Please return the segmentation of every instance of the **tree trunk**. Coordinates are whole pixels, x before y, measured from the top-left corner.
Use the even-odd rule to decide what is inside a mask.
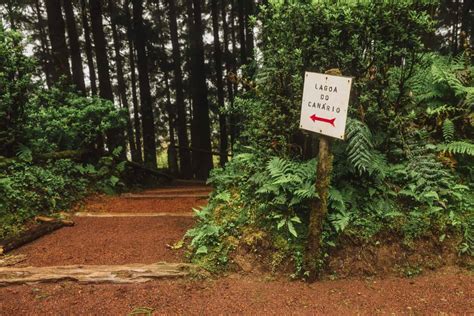
[[[92,33],[95,46],[95,52],[98,69],[99,85],[99,95],[103,98],[114,102],[111,82],[110,77],[110,71],[107,53],[107,45],[103,28],[101,0],[89,0],[89,6],[91,18]],[[107,144],[109,151],[113,151],[117,148],[125,143],[122,128],[112,128],[107,134]],[[126,148],[122,148],[120,155],[119,155],[121,159],[126,159]]]
[[[127,115],[127,139],[129,144],[132,160],[132,161],[137,162],[141,161],[141,157],[139,157],[138,152],[136,148],[132,124],[130,116],[130,112],[125,81],[123,70],[123,64],[122,57],[120,54],[120,43],[117,30],[117,25],[116,23],[117,17],[116,13],[118,9],[114,6],[114,1],[108,0],[108,6],[109,12],[111,19],[111,25],[113,42],[115,54],[115,59],[117,74],[118,87],[122,106],[125,110]]]
[[[92,46],[91,41],[89,24],[87,14],[86,4],[86,0],[81,0],[81,12],[82,24],[84,32],[85,46],[85,51],[87,59],[88,66],[89,72],[90,87],[92,95],[97,95],[97,89],[96,76],[93,57]]]
[[[245,12],[245,4],[246,0],[241,0],[237,2],[237,7],[239,26],[239,30],[238,28],[239,33],[240,55],[240,59],[241,65],[243,65],[247,64],[247,51],[245,33],[246,29]]]
[[[81,52],[77,31],[76,25],[76,21],[74,15],[74,11],[73,6],[71,0],[63,0],[64,7],[66,19],[66,24],[68,35],[69,45],[71,58],[72,68],[72,80],[77,89],[84,95],[86,91],[85,86],[83,68]]]
[[[231,25],[230,32],[231,36],[232,52],[231,57],[232,71],[236,76],[237,72],[237,44],[235,18],[236,9],[236,5],[235,0],[231,0],[230,24]],[[230,123],[230,132],[231,146],[233,147],[236,141],[237,137],[238,130],[235,116],[236,115],[232,114],[229,119]],[[234,95],[236,95],[238,90],[238,86],[237,82],[233,82],[233,87]]]
[[[68,58],[69,56],[65,36],[65,25],[61,10],[61,4],[60,0],[45,0],[47,15],[49,36],[52,49],[52,59],[54,70],[53,75],[53,80],[56,84],[62,79],[66,79],[66,83],[70,83],[70,78],[71,78]]]
[[[183,178],[188,178],[192,177],[191,158],[190,152],[187,148],[189,147],[189,142],[187,128],[187,122],[186,111],[183,92],[183,78],[181,66],[181,57],[177,26],[177,19],[178,19],[174,0],[167,0],[168,6],[168,12],[170,32],[172,47],[173,68],[174,76],[175,93],[176,111],[177,115],[176,119],[178,142],[180,147],[179,152],[180,174]]]
[[[137,63],[138,69],[140,90],[141,108],[143,132],[144,154],[144,161],[147,166],[151,168],[156,168],[156,149],[154,117],[153,112],[148,71],[148,65],[146,49],[146,33],[143,26],[143,11],[142,0],[132,0],[133,4],[133,20],[135,45],[137,52]]]
[[[166,109],[168,120],[169,141],[169,145],[167,150],[168,166],[170,172],[174,175],[178,174],[179,170],[178,164],[178,160],[176,148],[175,126],[176,122],[176,108],[172,106],[171,97],[170,80],[170,76],[169,63],[166,49],[165,44],[165,37],[163,32],[159,32],[158,41],[160,44],[161,50],[160,55],[163,56],[159,63],[164,76],[163,80],[165,84],[166,104]],[[163,13],[160,9],[158,1],[157,6],[156,15],[156,19],[157,25],[163,25],[161,15]]]
[[[204,60],[203,34],[203,30],[201,14],[201,0],[187,0],[188,21],[190,40],[191,74],[191,92],[193,104],[193,120],[192,133],[195,135],[192,138],[192,146],[196,148],[211,152],[210,128],[209,107],[207,96],[206,74]],[[197,179],[207,179],[209,173],[213,166],[212,158],[212,154],[208,153],[196,151],[192,153],[192,162],[195,175]]]
[[[51,75],[53,70],[51,68],[52,65],[51,60],[51,52],[50,52],[48,39],[44,28],[45,22],[42,15],[40,1],[36,0],[35,5],[37,17],[37,26],[39,31],[41,47],[41,58],[40,58],[42,65],[43,70],[45,74],[46,81],[48,88],[52,88],[52,79]]]
[[[230,51],[228,47],[229,37],[229,28],[227,22],[227,17],[226,6],[225,1],[221,1],[221,11],[223,23],[223,40],[225,61],[226,75],[226,79],[227,77],[226,83],[228,99],[230,104],[230,108],[232,109],[234,104],[234,90],[233,83],[229,80],[229,76],[232,71],[233,58]],[[235,138],[233,135],[232,128],[232,123],[230,126],[231,150],[235,140]],[[230,118],[230,122],[233,122],[233,116],[231,113]]]
[[[129,49],[129,57],[130,75],[132,94],[132,98],[134,119],[133,121],[135,136],[135,144],[137,152],[138,158],[138,162],[141,163],[143,162],[142,153],[142,140],[141,121],[139,115],[140,109],[137,92],[137,83],[136,76],[135,57],[133,39],[133,31],[132,22],[128,5],[128,0],[125,8],[127,28],[127,37]]]
[[[469,48],[469,43],[468,39],[470,38],[471,45],[474,40],[473,27],[473,21],[474,17],[473,13],[474,7],[473,0],[464,0],[462,7],[461,26],[461,30],[462,34],[461,39],[461,49],[464,50]]]
[[[249,60],[253,60],[254,58],[254,39],[253,26],[252,26],[249,18],[255,14],[255,4],[254,0],[244,0],[246,1],[245,6],[245,29],[246,47],[247,51],[246,55]]]
[[[169,73],[164,71],[164,77],[166,88],[167,107],[168,115],[169,135],[170,141],[168,151],[168,166],[172,175],[177,175],[179,170],[178,165],[178,159],[176,150],[175,131],[175,127],[176,117],[175,110],[172,106],[171,99],[171,95],[169,81]]]
[[[224,91],[222,63],[222,53],[220,45],[219,34],[219,13],[217,4],[218,0],[211,0],[211,10],[213,30],[214,44],[214,49],[215,67],[217,82],[217,87],[218,105],[221,112],[225,106],[224,101]],[[227,127],[226,118],[225,114],[219,112],[220,150],[220,165],[224,166],[227,161],[227,150],[228,146]]]

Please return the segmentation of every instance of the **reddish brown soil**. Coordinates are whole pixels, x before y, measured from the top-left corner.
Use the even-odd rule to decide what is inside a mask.
[[[129,199],[124,196],[114,196],[98,195],[85,200],[85,202],[75,208],[80,211],[91,212],[116,212],[125,213],[138,212],[142,213],[151,212],[163,212],[168,213],[172,212],[181,213],[186,213],[193,212],[193,208],[199,209],[207,203],[207,199],[184,197],[178,197],[174,199],[147,198],[145,199]],[[135,193],[144,195],[171,194],[179,196],[181,194],[189,194],[198,193],[196,194],[210,193],[210,188],[206,186],[193,186],[167,187],[137,192]]]
[[[160,261],[177,262],[183,261],[183,250],[178,251],[169,249],[166,245],[172,244],[181,239],[187,230],[192,227],[195,219],[182,217],[128,217],[124,218],[74,218],[75,226],[63,228],[39,239],[12,252],[12,254],[27,254],[27,259],[23,265],[42,266],[80,264],[115,264],[138,263],[151,263]]]
[[[141,200],[135,199],[129,199],[118,196],[96,196],[87,200],[83,206],[77,208],[77,210],[88,212],[117,212],[122,213],[139,212],[143,213],[150,212],[169,212],[184,213],[193,212],[193,208],[199,209],[207,203],[207,200],[203,199],[189,198],[163,199],[149,199],[149,198]]]
[[[0,288],[0,314],[5,315],[87,314],[102,315],[125,315],[140,307],[152,308],[155,314],[191,314],[195,315],[236,314],[316,314],[333,315],[362,314],[366,315],[383,314],[406,314],[413,315],[444,314],[457,315],[474,313],[474,278],[466,273],[455,270],[445,270],[412,279],[395,278],[364,280],[347,280],[325,281],[309,285],[298,281],[279,280],[273,281],[236,275],[212,281],[166,280],[137,285],[80,285],[72,283],[65,283],[46,285],[28,285]]]
[[[63,314],[86,315],[125,315],[144,307],[152,309],[155,314],[311,314],[339,315],[354,314],[474,314],[474,278],[472,273],[453,267],[446,267],[434,272],[426,272],[421,276],[411,279],[398,277],[345,279],[333,281],[327,280],[311,284],[285,279],[273,279],[262,274],[241,275],[235,274],[215,280],[165,280],[133,285],[84,285],[68,282],[53,284],[21,285],[0,288],[0,315],[52,315]],[[169,250],[165,245],[175,243],[193,223],[194,219],[187,217],[129,217],[125,218],[75,218],[76,226],[61,229],[13,252],[13,254],[27,254],[27,261],[22,264],[39,266],[77,264],[106,264],[151,263],[159,261],[175,262],[184,260],[182,251]],[[95,197],[86,203],[87,211],[122,212],[186,212],[198,202],[183,199],[167,200],[130,200],[118,197]],[[351,261],[340,261],[339,265],[357,266]]]

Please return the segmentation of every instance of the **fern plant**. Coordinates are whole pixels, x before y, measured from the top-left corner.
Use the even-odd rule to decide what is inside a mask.
[[[366,173],[370,175],[377,174],[384,178],[386,169],[385,166],[385,159],[382,154],[374,149],[373,138],[372,134],[367,125],[360,121],[355,119],[349,119],[347,126],[347,145],[346,149],[348,161],[359,174]]]

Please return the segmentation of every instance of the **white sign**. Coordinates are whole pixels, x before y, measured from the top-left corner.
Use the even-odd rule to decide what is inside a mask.
[[[305,75],[302,105],[301,107],[300,128],[325,135],[340,139],[344,139],[345,130],[352,79],[349,77],[336,76],[318,73],[306,72]]]

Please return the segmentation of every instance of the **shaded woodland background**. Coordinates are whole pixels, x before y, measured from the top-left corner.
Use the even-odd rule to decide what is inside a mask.
[[[252,18],[266,1],[244,0],[188,0],[184,1],[108,0],[1,0],[0,5],[2,21],[6,28],[22,32],[32,39],[26,49],[37,58],[35,76],[42,79],[49,89],[55,87],[71,89],[84,96],[96,96],[113,101],[116,107],[124,109],[127,115],[125,128],[112,128],[103,135],[98,135],[93,147],[97,151],[111,151],[120,146],[128,149],[121,153],[123,159],[127,154],[133,162],[157,169],[157,157],[161,157],[160,167],[168,167],[171,173],[182,177],[205,179],[215,164],[224,165],[239,137],[240,124],[239,115],[232,112],[235,95],[250,89],[258,58],[258,22]],[[466,47],[467,38],[472,37],[471,0],[444,0],[439,9],[433,8],[432,14],[438,21],[438,36],[427,39],[427,45],[444,52],[456,54]],[[10,157],[16,153],[15,142],[0,145],[0,155]]]

